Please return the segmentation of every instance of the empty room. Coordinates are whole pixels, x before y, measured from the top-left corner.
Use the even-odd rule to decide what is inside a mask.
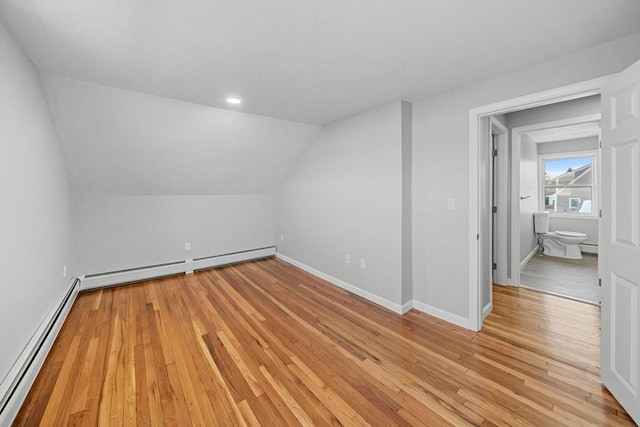
[[[511,426],[638,425],[640,413],[640,0],[216,1],[210,0],[0,0],[0,426],[292,426],[296,425]]]

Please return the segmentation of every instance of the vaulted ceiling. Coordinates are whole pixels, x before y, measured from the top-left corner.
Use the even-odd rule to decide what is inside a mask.
[[[640,2],[636,0],[565,1],[561,0],[484,0],[377,1],[363,0],[337,1],[191,1],[1,0],[0,17],[41,71],[103,85],[229,109],[224,100],[232,94],[244,99],[239,111],[316,125],[322,125],[399,98],[414,101],[640,31]]]

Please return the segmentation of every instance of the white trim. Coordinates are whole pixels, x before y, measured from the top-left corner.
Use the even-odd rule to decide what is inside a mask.
[[[56,302],[46,315],[12,367],[0,385],[0,401],[4,402],[8,398],[5,408],[0,414],[0,426],[10,425],[13,421],[23,403],[55,340],[79,292],[79,286],[76,286],[76,279],[72,277],[61,295],[57,298]],[[14,390],[14,383],[19,382]],[[65,298],[70,293],[69,297],[65,302]],[[13,394],[9,396],[13,389]]]
[[[580,249],[582,253],[593,254],[598,254],[598,245],[586,244],[581,244],[580,247]]]
[[[264,248],[244,251],[205,258],[201,258],[196,260],[188,259],[183,262],[172,264],[157,266],[88,277],[84,276],[81,280],[81,290],[87,290],[146,280],[159,277],[180,274],[189,274],[194,271],[217,267],[225,265],[248,261],[274,256],[277,253],[275,247]]]
[[[431,305],[414,300],[413,303],[413,308],[420,311],[443,320],[456,325],[468,329],[472,329],[471,320],[463,317],[438,308],[431,306]]]
[[[463,317],[432,306],[415,300],[408,301],[402,305],[395,303],[336,278],[278,252],[275,256],[279,259],[295,266],[309,273],[330,283],[366,299],[369,301],[381,306],[401,315],[412,309],[415,309],[440,319],[470,330],[470,323],[469,319]]]
[[[508,209],[509,201],[511,197],[508,190],[509,176],[509,129],[491,115],[490,122],[492,133],[496,135],[497,151],[497,155],[493,177],[497,181],[493,184],[496,190],[494,196],[493,206],[497,206],[497,212],[494,214],[495,218],[495,230],[493,230],[493,250],[497,267],[493,272],[493,283],[506,285],[511,283],[509,279],[508,269],[509,249],[508,217],[509,211]],[[493,303],[493,292],[490,292],[490,302]]]
[[[511,137],[511,186],[511,233],[510,237],[511,243],[511,251],[510,255],[511,263],[511,275],[510,279],[513,286],[519,286],[520,284],[520,205],[520,179],[521,151],[522,145],[520,139],[520,133],[512,128]]]
[[[369,301],[388,309],[398,314],[403,314],[411,308],[407,305],[412,303],[411,302],[401,305],[393,302],[367,291],[327,274],[278,252],[274,256],[305,271],[330,283],[368,300]]]
[[[479,252],[477,236],[480,228],[480,205],[479,201],[480,185],[483,180],[479,175],[480,144],[479,123],[481,117],[505,113],[593,95],[600,93],[603,86],[612,76],[608,76],[549,90],[469,109],[469,201],[468,244],[469,266],[469,329],[477,331],[481,329],[482,324],[480,302],[480,278]]]
[[[493,303],[492,301],[486,305],[483,309],[482,312],[482,316],[483,320],[490,314],[493,309]]]
[[[535,256],[539,249],[537,245],[527,256],[520,264],[519,268],[522,269],[526,266],[531,259]]]
[[[413,300],[410,300],[402,305],[401,308],[401,314],[403,314],[403,315],[409,311],[414,308],[413,305]]]

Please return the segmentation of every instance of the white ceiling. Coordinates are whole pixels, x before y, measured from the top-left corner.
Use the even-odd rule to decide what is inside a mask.
[[[0,17],[40,70],[89,82],[225,108],[224,98],[232,94],[243,98],[245,102],[234,110],[319,125],[398,99],[417,100],[486,79],[640,31],[640,0],[515,0],[345,1],[193,1],[0,0]]]
[[[527,132],[527,136],[537,143],[557,142],[581,138],[599,136],[600,128],[600,122],[595,122],[593,123],[586,123],[575,125],[540,130]]]

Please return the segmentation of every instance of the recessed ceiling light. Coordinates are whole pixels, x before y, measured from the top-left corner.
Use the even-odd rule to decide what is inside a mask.
[[[230,104],[235,104],[233,105],[241,104],[242,102],[242,100],[238,98],[232,97],[228,97],[227,99],[226,97],[226,102]]]

